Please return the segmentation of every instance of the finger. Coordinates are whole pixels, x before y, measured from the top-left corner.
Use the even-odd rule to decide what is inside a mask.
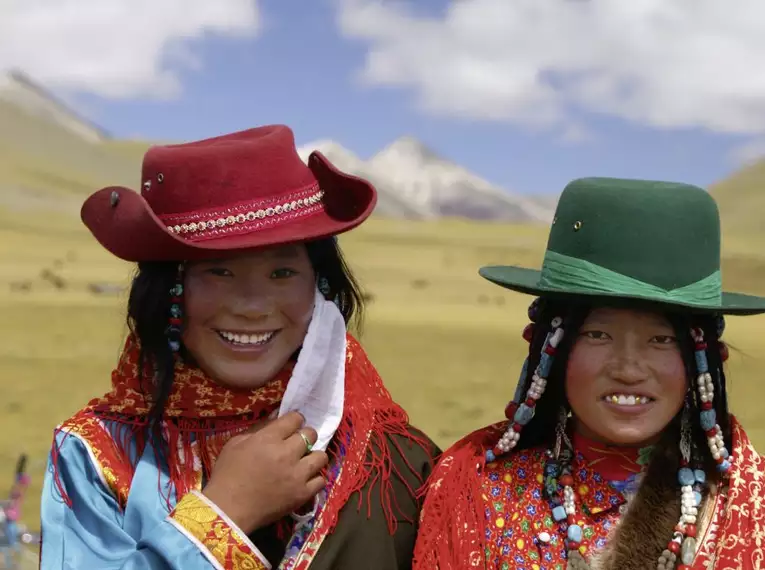
[[[301,457],[310,452],[305,440],[307,439],[311,446],[315,444],[318,438],[317,432],[313,428],[305,427],[298,430],[285,441],[285,443],[296,454]]]
[[[298,470],[302,473],[307,481],[316,476],[329,464],[329,458],[326,452],[320,451],[314,451],[302,458],[299,463]]]
[[[267,418],[251,426],[241,434],[251,434],[256,433],[269,425],[275,421],[275,419]]]
[[[286,439],[293,435],[296,431],[302,427],[305,421],[304,417],[298,411],[291,411],[272,421],[269,427],[269,432],[271,430],[283,439]]]
[[[326,479],[322,476],[316,476],[309,480],[306,484],[306,490],[312,498],[314,496],[324,489],[326,485]]]

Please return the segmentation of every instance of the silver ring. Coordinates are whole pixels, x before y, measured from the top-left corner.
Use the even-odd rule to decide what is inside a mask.
[[[309,440],[307,436],[301,431],[297,433],[299,433],[305,444],[306,448],[306,455],[310,453],[311,453],[312,449],[313,449],[313,445]]]

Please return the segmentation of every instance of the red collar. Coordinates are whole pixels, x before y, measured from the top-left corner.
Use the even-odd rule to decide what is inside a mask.
[[[572,468],[577,487],[575,491],[584,508],[592,514],[597,514],[622,505],[627,499],[609,483],[613,481],[623,481],[640,473],[647,462],[650,448],[611,446],[592,440],[575,433],[572,440],[576,455]]]
[[[609,481],[622,481],[633,475],[639,474],[647,464],[651,447],[635,447],[608,445],[585,437],[575,432],[572,439],[573,446],[577,453],[581,454],[587,467],[594,469],[604,478]]]

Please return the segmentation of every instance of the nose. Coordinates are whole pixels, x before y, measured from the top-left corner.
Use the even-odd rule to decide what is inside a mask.
[[[237,288],[229,298],[228,306],[233,315],[251,320],[262,320],[267,318],[273,314],[276,309],[276,305],[274,297],[268,292],[267,288],[252,286],[245,284],[244,286]]]
[[[643,361],[641,352],[635,344],[628,341],[617,345],[610,372],[614,380],[626,384],[636,384],[645,380],[647,373]]]

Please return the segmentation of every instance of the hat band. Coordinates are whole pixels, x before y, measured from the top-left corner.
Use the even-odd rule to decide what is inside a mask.
[[[288,221],[311,214],[323,209],[322,200],[324,193],[316,183],[306,189],[269,200],[261,200],[237,205],[221,210],[213,210],[188,214],[176,214],[159,217],[167,225],[167,231],[178,234],[190,241],[206,239],[218,237],[222,234],[245,233]]]
[[[567,293],[621,295],[665,302],[679,302],[687,305],[707,308],[722,305],[722,287],[721,274],[719,270],[696,282],[676,289],[668,290],[636,279],[587,261],[548,250],[545,255],[539,285],[550,291],[558,291]]]

